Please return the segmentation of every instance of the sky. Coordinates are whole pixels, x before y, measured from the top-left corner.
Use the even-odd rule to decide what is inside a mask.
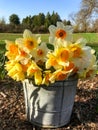
[[[48,11],[51,15],[53,11],[58,13],[61,19],[64,20],[64,19],[69,20],[69,15],[73,13],[75,13],[79,11],[80,7],[81,0],[0,0],[0,19],[3,18],[7,21],[5,22],[9,22],[9,16],[13,14],[17,14],[20,19],[21,22],[22,20],[22,19],[27,17],[28,16],[38,15],[40,13],[44,13],[46,15]]]

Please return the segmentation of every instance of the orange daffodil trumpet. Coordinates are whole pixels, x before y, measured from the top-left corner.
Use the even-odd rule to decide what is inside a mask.
[[[23,38],[18,38],[14,41],[16,42],[6,40],[6,51],[5,55],[8,59],[8,60],[5,65],[5,69],[9,72],[7,74],[15,80],[18,81],[22,81],[26,79],[32,80],[33,84],[40,85],[44,84],[48,86],[51,83],[58,81],[66,80],[69,76],[73,75],[77,75],[79,79],[80,78],[89,78],[95,75],[97,71],[97,61],[95,55],[95,51],[90,47],[86,45],[86,40],[82,38],[73,43],[72,40],[72,34],[73,28],[70,26],[66,26],[61,22],[57,22],[57,26],[51,25],[49,27],[49,33],[50,31],[49,39],[49,43],[44,42],[46,41],[41,41],[41,39],[39,36],[33,35],[31,31],[27,29],[25,30],[23,34]]]

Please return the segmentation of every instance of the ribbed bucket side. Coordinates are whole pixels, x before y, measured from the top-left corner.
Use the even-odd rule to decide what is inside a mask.
[[[27,117],[30,122],[34,124],[42,127],[53,128],[60,127],[67,124],[70,120],[70,119],[72,112],[74,102],[74,98],[76,93],[77,79],[68,79],[70,80],[60,81],[55,83],[49,86],[48,87],[43,85],[43,86],[38,87],[33,85],[31,81],[30,83],[29,80],[25,80],[23,83],[24,91],[25,100],[26,110]]]

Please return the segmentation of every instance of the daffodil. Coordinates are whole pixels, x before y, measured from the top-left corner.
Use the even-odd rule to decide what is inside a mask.
[[[80,78],[92,77],[96,72],[97,68],[97,64],[95,54],[94,56],[94,51],[92,51],[92,48],[87,46],[83,47],[83,56],[82,54],[81,58],[76,59],[78,60],[74,59],[75,66],[79,67],[78,68],[77,74],[78,74]]]
[[[13,79],[17,81],[23,81],[25,78],[25,76],[23,72],[18,72],[20,73],[15,73],[17,74],[13,75]],[[9,76],[10,76],[10,75],[9,74]]]
[[[53,45],[54,43],[54,50],[58,49],[59,48],[68,48],[71,44],[72,46],[72,42],[60,39],[56,39],[58,38],[55,39]]]
[[[70,72],[75,70],[75,64],[73,62],[69,62],[69,64],[65,66],[64,65],[64,70],[68,72],[69,70]]]
[[[76,58],[81,57],[82,53],[82,51],[81,47],[77,46],[79,45],[73,44],[70,46],[70,51],[72,52],[73,56],[73,58]]]
[[[40,66],[39,68],[38,66],[33,60],[31,64],[28,68],[27,71],[27,76],[32,77],[33,77],[34,80],[36,85],[40,85],[42,81],[42,74]]]
[[[50,70],[46,70],[48,71],[45,71],[43,77],[44,75],[43,81],[42,79],[42,84],[44,84],[48,86],[50,83],[50,81],[49,80],[52,75],[51,71]]]
[[[72,51],[73,58],[77,58],[82,56],[83,54],[83,48],[84,50],[86,46],[87,49],[86,43],[86,39],[82,38],[78,39],[75,43],[69,45],[70,54]]]
[[[8,71],[8,75],[12,77],[13,79],[17,81],[21,81],[25,79],[25,75],[22,69],[21,63],[20,65],[18,62],[11,61],[13,62],[7,62],[5,66],[6,66],[6,68]]]
[[[27,76],[31,76],[30,77],[34,76],[35,73],[41,71],[41,68],[36,64],[37,63],[32,60],[32,62],[30,66],[28,67],[27,72]]]
[[[42,84],[42,74],[41,70],[37,70],[34,75],[35,84],[38,85]]]
[[[90,60],[89,65],[86,72],[86,76],[87,78],[90,77],[94,77],[96,74],[98,68],[96,67],[98,67],[97,64],[95,55],[92,55],[91,62]]]
[[[21,64],[23,72],[26,73],[27,73],[27,69],[28,69],[32,62],[30,59],[27,64]]]
[[[52,84],[53,83],[56,81],[61,81],[66,79],[68,75],[68,72],[67,72],[63,70],[59,69],[55,71],[52,75],[49,80]]]
[[[43,42],[35,49],[34,50],[32,53],[32,57],[33,57],[35,61],[39,63],[40,62],[45,62],[46,60],[46,56],[49,51],[49,48],[48,50],[47,46],[45,42]]]
[[[7,61],[5,64],[5,69],[8,71],[14,67],[14,65],[18,62],[14,61],[10,60],[12,61]]]
[[[49,30],[50,34],[49,41],[50,43],[54,43],[55,38],[58,38],[68,41],[66,40],[71,41],[72,37],[72,34],[73,30],[72,26],[66,26],[61,22],[57,22],[57,26],[51,25],[49,26]]]
[[[22,48],[25,52],[29,53],[33,51],[38,45],[41,41],[40,42],[40,38],[37,38],[34,34],[33,36],[32,32],[27,29],[26,29],[23,34],[23,38],[20,38],[16,39],[15,43],[16,41],[16,44],[20,47],[18,48]]]
[[[16,58],[16,62],[17,61],[24,65],[28,63],[32,57],[32,56],[33,55],[29,54],[22,49],[19,48],[19,53]]]
[[[60,65],[64,66],[69,62],[70,54],[68,49],[66,48],[59,48],[55,50],[54,55],[56,56],[57,60],[57,61],[59,64]]]
[[[7,53],[6,51],[5,56],[8,56],[6,57],[10,60],[15,60],[18,54],[19,54],[18,47],[13,41],[11,41],[5,40],[6,46]]]
[[[48,55],[47,53],[47,58],[48,58],[45,65],[46,65],[46,69],[48,69],[52,67],[56,69],[56,70],[62,68],[61,64],[60,66],[57,60],[57,58],[53,53],[49,53]]]

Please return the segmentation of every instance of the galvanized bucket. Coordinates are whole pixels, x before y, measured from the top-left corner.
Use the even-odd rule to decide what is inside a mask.
[[[32,123],[35,125],[46,128],[55,128],[63,126],[67,124],[70,120],[70,119],[72,112],[74,102],[74,98],[76,93],[77,80],[78,81],[76,77],[70,77],[70,78],[64,81],[60,81],[50,85],[51,86],[35,86],[28,80],[23,81],[24,94],[25,98],[26,111],[27,119]]]

